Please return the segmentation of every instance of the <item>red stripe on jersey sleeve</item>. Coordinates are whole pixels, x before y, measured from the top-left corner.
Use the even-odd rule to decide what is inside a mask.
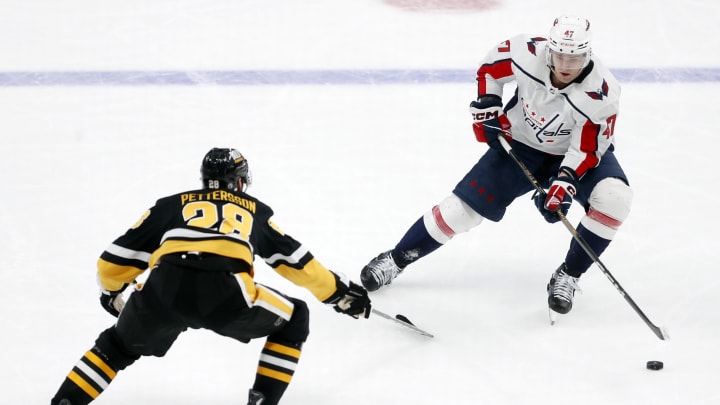
[[[490,64],[484,64],[477,70],[478,95],[486,94],[487,90],[486,85],[486,74],[495,79],[500,79],[506,77],[513,76],[512,65],[511,59],[503,59]]]
[[[585,158],[579,166],[575,170],[578,177],[583,176],[588,170],[597,166],[599,159],[596,154],[598,147],[598,138],[601,126],[590,121],[586,121],[584,125],[581,133],[580,150],[585,153]]]

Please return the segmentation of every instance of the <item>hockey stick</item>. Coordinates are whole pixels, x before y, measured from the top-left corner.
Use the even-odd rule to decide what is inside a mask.
[[[655,325],[650,320],[643,312],[610,272],[598,256],[561,211],[558,209],[556,212],[564,225],[569,230],[573,237],[595,263],[634,310],[659,339],[664,340],[670,339],[666,330]],[[521,169],[527,178],[541,195],[546,195],[545,191],[534,177],[527,167],[517,156],[503,135],[497,137],[504,149]]]
[[[396,317],[393,317],[385,313],[374,308],[370,310],[374,314],[379,316],[383,318],[394,322],[400,325],[410,329],[415,332],[424,336],[432,338],[435,336],[417,327],[413,324],[405,317],[401,315],[396,315]]]

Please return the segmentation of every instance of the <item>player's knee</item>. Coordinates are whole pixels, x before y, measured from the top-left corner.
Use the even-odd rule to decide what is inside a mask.
[[[130,365],[138,359],[140,355],[131,353],[127,350],[118,335],[115,327],[111,327],[102,332],[96,340],[95,345],[95,349],[104,355],[110,366],[116,371],[122,370]]]
[[[590,207],[612,217],[621,222],[628,217],[632,203],[633,193],[631,189],[623,180],[616,178],[608,178],[601,181],[596,185],[591,194],[589,200]]]
[[[441,243],[445,243],[455,235],[459,233],[463,233],[468,231],[481,223],[483,218],[455,194],[451,194],[441,202],[424,215],[423,221],[430,235],[437,241]]]
[[[306,303],[300,299],[290,298],[294,305],[293,313],[287,324],[279,331],[274,333],[270,336],[271,340],[293,345],[301,346],[303,342],[305,342],[309,334],[309,311]]]
[[[589,208],[587,214],[582,221],[584,226],[602,237],[611,240],[615,233],[620,226],[627,218],[629,214],[632,202],[633,194],[632,190],[623,180],[616,178],[608,178],[599,182],[592,191],[589,200]]]

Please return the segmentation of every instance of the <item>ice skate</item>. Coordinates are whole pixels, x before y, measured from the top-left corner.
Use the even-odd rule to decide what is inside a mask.
[[[567,314],[572,308],[573,297],[576,290],[581,291],[578,286],[578,278],[570,276],[565,272],[566,268],[564,262],[553,274],[547,286],[549,312],[551,324],[554,324],[558,314]]]
[[[393,279],[397,277],[403,270],[395,262],[391,255],[391,251],[387,251],[380,254],[375,258],[373,259],[362,269],[360,277],[362,285],[369,291],[375,291],[382,287],[391,283]]]
[[[249,396],[248,405],[262,405],[265,401],[265,396],[261,393],[258,391],[252,390],[249,390]]]

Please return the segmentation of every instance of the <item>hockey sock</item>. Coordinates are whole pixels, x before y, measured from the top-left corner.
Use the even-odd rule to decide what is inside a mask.
[[[402,268],[432,252],[443,245],[436,241],[430,234],[425,227],[423,217],[415,222],[398,243],[395,247],[392,253],[393,258],[398,266]]]
[[[108,386],[116,375],[117,370],[114,370],[106,361],[103,354],[95,347],[88,351],[73,368],[64,381],[56,394],[51,401],[51,405],[59,404],[61,400],[66,399],[70,401],[72,405],[87,405],[101,394]]]
[[[268,340],[265,345],[261,353],[253,389],[262,393],[265,397],[264,405],[276,405],[280,400],[291,380],[294,373],[301,354],[301,348],[290,345],[274,342]]]
[[[592,265],[593,259],[587,254],[579,243],[573,238],[571,242],[570,247],[565,259],[565,263],[567,267],[567,274],[577,278],[586,271]],[[601,255],[603,251],[607,248],[611,241],[600,237],[587,229],[581,224],[577,228],[578,234],[582,237],[597,256]]]
[[[72,405],[86,405],[99,396],[109,385],[115,377],[118,371],[122,370],[136,361],[141,355],[128,353],[119,339],[116,328],[112,326],[101,333],[95,341],[95,346],[91,349],[81,358],[68,375],[51,402],[52,405],[58,404],[64,399],[70,400]]]

